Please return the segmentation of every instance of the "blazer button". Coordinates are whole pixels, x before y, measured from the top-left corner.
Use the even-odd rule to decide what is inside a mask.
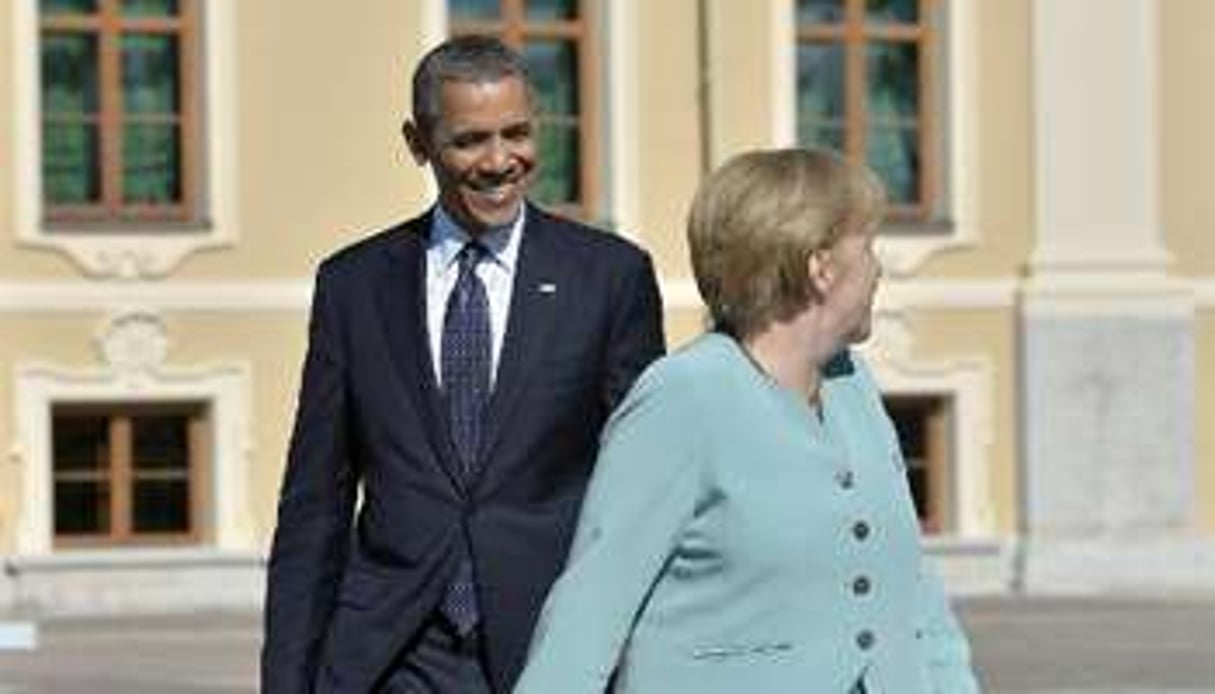
[[[855,578],[852,584],[853,595],[862,596],[869,594],[872,588],[871,582],[867,576],[860,576]]]
[[[861,650],[868,651],[876,644],[876,636],[871,630],[861,630],[856,636],[856,644]]]
[[[852,534],[857,541],[864,541],[871,535],[871,528],[865,521],[858,521],[852,525]]]
[[[836,479],[840,488],[846,490],[851,490],[855,485],[855,477],[854,472],[850,469],[845,469],[836,473]]]

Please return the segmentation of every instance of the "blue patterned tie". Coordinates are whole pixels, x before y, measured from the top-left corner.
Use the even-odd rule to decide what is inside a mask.
[[[490,390],[491,344],[489,309],[486,290],[475,269],[487,251],[478,243],[470,240],[461,251],[459,257],[459,275],[447,303],[441,346],[441,368],[442,386],[447,404],[450,433],[461,468],[458,472],[465,482],[471,479],[477,468],[477,457],[482,438],[484,414]],[[459,571],[449,586],[442,605],[442,612],[461,635],[468,635],[479,619],[470,549],[465,545]]]

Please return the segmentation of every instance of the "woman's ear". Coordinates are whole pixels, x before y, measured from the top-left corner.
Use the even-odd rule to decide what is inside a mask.
[[[809,255],[807,261],[807,270],[811,287],[816,295],[825,296],[835,279],[835,271],[830,248],[815,248]]]

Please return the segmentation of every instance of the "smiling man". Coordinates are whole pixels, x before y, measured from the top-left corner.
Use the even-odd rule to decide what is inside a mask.
[[[541,603],[563,562],[605,418],[640,372],[663,351],[660,298],[649,257],[625,240],[542,211],[525,197],[538,167],[533,97],[521,57],[496,39],[468,35],[449,40],[424,56],[413,77],[413,112],[402,131],[417,163],[430,166],[438,191],[438,203],[420,216],[343,249],[323,262],[318,272],[298,409],[281,494],[268,576],[261,691],[272,694],[400,692],[458,694],[508,691],[518,675]]]

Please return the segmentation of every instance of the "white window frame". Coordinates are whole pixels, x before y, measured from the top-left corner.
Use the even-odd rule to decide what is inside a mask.
[[[235,57],[236,0],[207,0],[202,3],[201,32],[202,105],[200,136],[202,191],[200,195],[201,228],[184,229],[140,225],[137,231],[99,231],[56,223],[50,232],[45,220],[42,191],[40,76],[40,26],[37,0],[14,0],[11,47],[15,97],[13,144],[13,195],[17,242],[22,248],[50,250],[66,256],[88,276],[130,279],[166,276],[193,252],[233,245],[238,240],[237,209],[238,177],[236,99],[238,84]]]
[[[944,57],[939,81],[944,111],[939,128],[947,144],[942,155],[942,205],[946,223],[939,232],[910,234],[888,233],[878,237],[877,249],[885,271],[894,278],[914,275],[931,257],[946,251],[976,246],[980,241],[977,187],[979,91],[978,84],[980,3],[967,0],[944,0],[942,4]],[[788,41],[773,41],[776,69],[773,111],[776,146],[792,146],[797,144],[796,83],[796,15],[793,0],[769,0],[775,29],[774,35],[788,37]]]
[[[104,363],[98,367],[76,367],[44,362],[21,362],[16,367],[14,377],[16,444],[12,456],[21,469],[24,485],[17,525],[16,550],[23,555],[69,554],[89,550],[55,549],[53,523],[52,409],[55,405],[124,402],[154,403],[188,401],[202,403],[207,409],[211,443],[201,464],[209,467],[204,474],[211,482],[203,535],[213,537],[214,549],[249,550],[257,548],[253,520],[248,503],[250,463],[250,418],[251,366],[241,362],[185,367],[163,365],[168,339],[163,321],[154,313],[140,311],[117,314],[104,323],[95,338]],[[196,551],[197,545],[182,546],[181,551]]]

